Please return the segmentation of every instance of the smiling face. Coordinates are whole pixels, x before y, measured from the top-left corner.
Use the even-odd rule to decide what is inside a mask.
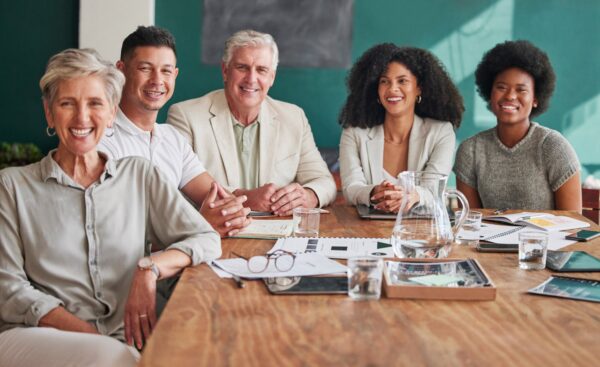
[[[535,97],[535,89],[534,80],[531,75],[519,68],[510,68],[498,74],[493,82],[490,98],[490,109],[496,116],[499,124],[508,124],[529,123],[529,117],[533,107],[537,107],[537,100]]]
[[[228,65],[222,64],[222,73],[225,86],[225,93],[230,109],[236,118],[244,117],[248,117],[252,120],[256,118],[260,109],[260,106],[266,97],[269,89],[273,85],[275,76],[275,71],[272,67],[272,53],[270,47],[266,46],[259,47],[241,47],[235,50]]]
[[[402,64],[397,62],[391,62],[388,66],[386,70],[379,79],[378,92],[379,100],[386,111],[386,115],[397,117],[409,113],[414,113],[414,109],[417,97],[421,94],[421,90],[418,85],[417,78],[413,75],[411,71]]]
[[[173,95],[178,70],[176,66],[176,58],[172,49],[168,47],[141,46],[135,49],[131,57],[117,62],[117,66],[124,74],[126,78],[120,106],[124,113],[134,122],[140,118],[154,122],[158,112]]]
[[[68,155],[80,157],[90,153],[95,153],[97,144],[102,137],[106,127],[112,126],[116,113],[116,106],[111,105],[106,94],[104,81],[99,76],[84,76],[59,82],[55,97],[52,103],[44,102],[44,110],[48,126],[55,129],[60,142],[58,149],[62,156]]]

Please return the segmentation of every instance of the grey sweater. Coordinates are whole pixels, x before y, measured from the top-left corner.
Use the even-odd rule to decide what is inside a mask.
[[[529,130],[524,138],[512,148],[508,148],[499,140],[495,127],[480,133],[466,140],[459,146],[453,171],[458,179],[477,190],[484,208],[500,208],[550,210],[555,208],[554,193],[579,170],[579,163],[576,153],[570,144],[559,132],[532,122]]]

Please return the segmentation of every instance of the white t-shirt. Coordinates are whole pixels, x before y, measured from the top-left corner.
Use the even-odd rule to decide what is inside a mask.
[[[105,152],[110,158],[117,159],[130,156],[139,156],[149,160],[174,184],[180,189],[186,185],[192,179],[206,171],[205,167],[194,152],[189,144],[179,132],[170,125],[155,123],[152,133],[141,129],[125,116],[119,107],[114,127],[114,134],[110,137],[104,136],[96,148],[100,151]]]

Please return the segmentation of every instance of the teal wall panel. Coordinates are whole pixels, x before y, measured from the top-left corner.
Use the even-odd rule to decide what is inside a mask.
[[[0,31],[3,41],[3,50],[0,59],[0,108],[2,115],[0,122],[0,141],[36,143],[44,152],[57,145],[57,139],[46,137],[45,130],[46,126],[41,99],[41,95],[38,84],[50,56],[66,48],[78,46],[78,16],[79,0],[59,0],[47,1],[25,0],[16,1],[0,0]]]

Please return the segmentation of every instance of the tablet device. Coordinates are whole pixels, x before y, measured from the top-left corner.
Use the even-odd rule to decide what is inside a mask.
[[[514,253],[518,253],[518,244],[501,244],[497,243],[485,242],[480,241],[476,248],[477,251],[482,252],[493,252]]]
[[[356,206],[359,217],[363,219],[378,219],[395,220],[398,214],[377,210],[369,206],[364,205],[360,204]]]
[[[347,294],[348,290],[348,281],[346,276],[305,276],[301,277],[289,277],[267,278],[263,279],[270,293],[275,294]]]
[[[583,251],[555,251],[549,250],[547,255],[546,266],[550,269],[557,272],[596,272],[600,271],[600,259],[593,256]]]

